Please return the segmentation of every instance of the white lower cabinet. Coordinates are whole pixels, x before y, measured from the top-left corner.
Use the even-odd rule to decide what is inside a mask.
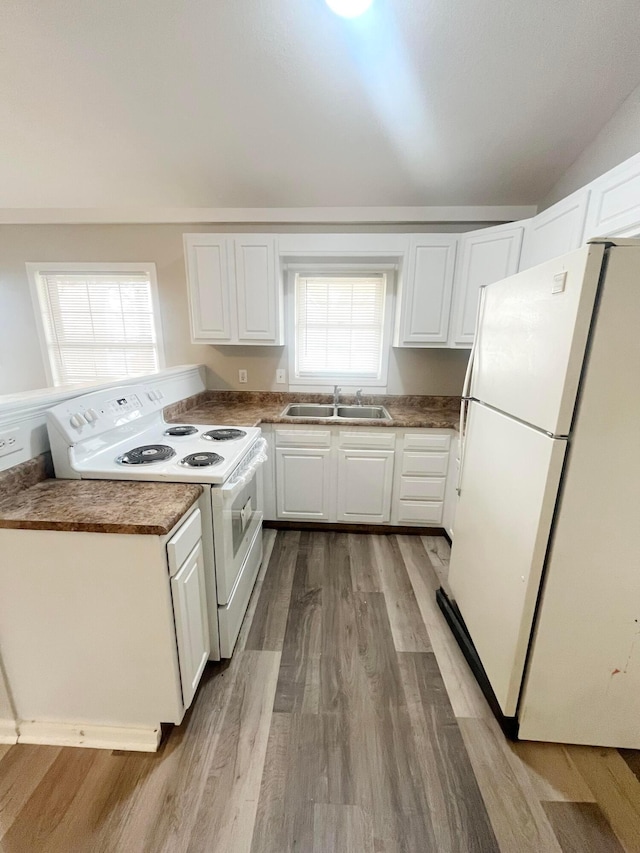
[[[278,518],[314,521],[331,521],[333,483],[332,469],[333,455],[330,448],[314,448],[302,447],[284,448],[278,447],[276,451],[276,501]]]
[[[202,495],[199,505],[167,535],[106,533],[50,530],[0,529],[0,552],[14,555],[12,560],[0,561],[0,637],[3,671],[15,716],[14,738],[17,742],[145,751],[156,751],[161,737],[161,723],[180,723],[191,702],[210,652],[202,548],[201,512],[207,499]]]
[[[450,454],[451,431],[416,429],[323,426],[295,427],[274,427],[276,510],[277,518],[307,521],[427,526],[442,524]]]
[[[201,541],[193,550],[175,576],[171,577],[171,586],[183,699],[184,706],[189,708],[210,653],[203,556]]]
[[[372,523],[389,523],[390,517],[393,476],[394,450],[347,450],[339,449],[338,454],[337,520],[341,522]]]

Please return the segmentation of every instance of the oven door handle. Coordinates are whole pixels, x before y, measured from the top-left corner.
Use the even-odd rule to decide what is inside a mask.
[[[255,475],[256,471],[267,461],[267,456],[266,452],[267,444],[266,440],[261,439],[258,445],[258,452],[251,460],[245,469],[242,470],[237,479],[227,485],[223,485],[222,489],[226,499],[232,498],[248,484]]]

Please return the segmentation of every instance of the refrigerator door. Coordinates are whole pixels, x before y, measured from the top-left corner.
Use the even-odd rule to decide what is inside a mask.
[[[481,298],[470,396],[554,435],[568,435],[571,423],[605,249],[604,245],[589,245],[571,253],[487,286]]]
[[[449,585],[505,717],[515,715],[532,624],[566,447],[566,440],[554,438],[473,401],[469,408],[466,443],[449,576]]]

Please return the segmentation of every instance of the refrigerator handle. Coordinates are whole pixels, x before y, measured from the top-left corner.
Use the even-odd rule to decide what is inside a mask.
[[[472,346],[465,374],[462,393],[460,412],[460,464],[458,474],[456,492],[459,497],[461,493],[461,486],[464,463],[466,431],[466,421],[467,407],[470,396],[471,384],[473,373],[473,368],[475,360],[484,306],[484,285],[480,290],[475,332]]]

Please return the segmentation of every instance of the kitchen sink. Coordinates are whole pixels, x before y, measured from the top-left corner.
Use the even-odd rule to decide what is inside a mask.
[[[331,418],[335,416],[335,411],[333,406],[329,405],[307,404],[289,404],[285,409],[282,414],[284,416],[302,418],[300,417],[317,418]]]
[[[337,409],[337,416],[341,418],[375,420],[390,420],[391,417],[385,408],[380,406],[339,406]]]
[[[324,419],[337,419],[390,420],[391,416],[384,407],[372,406],[341,406],[335,407],[330,405],[312,404],[289,404],[282,413],[282,417]]]

